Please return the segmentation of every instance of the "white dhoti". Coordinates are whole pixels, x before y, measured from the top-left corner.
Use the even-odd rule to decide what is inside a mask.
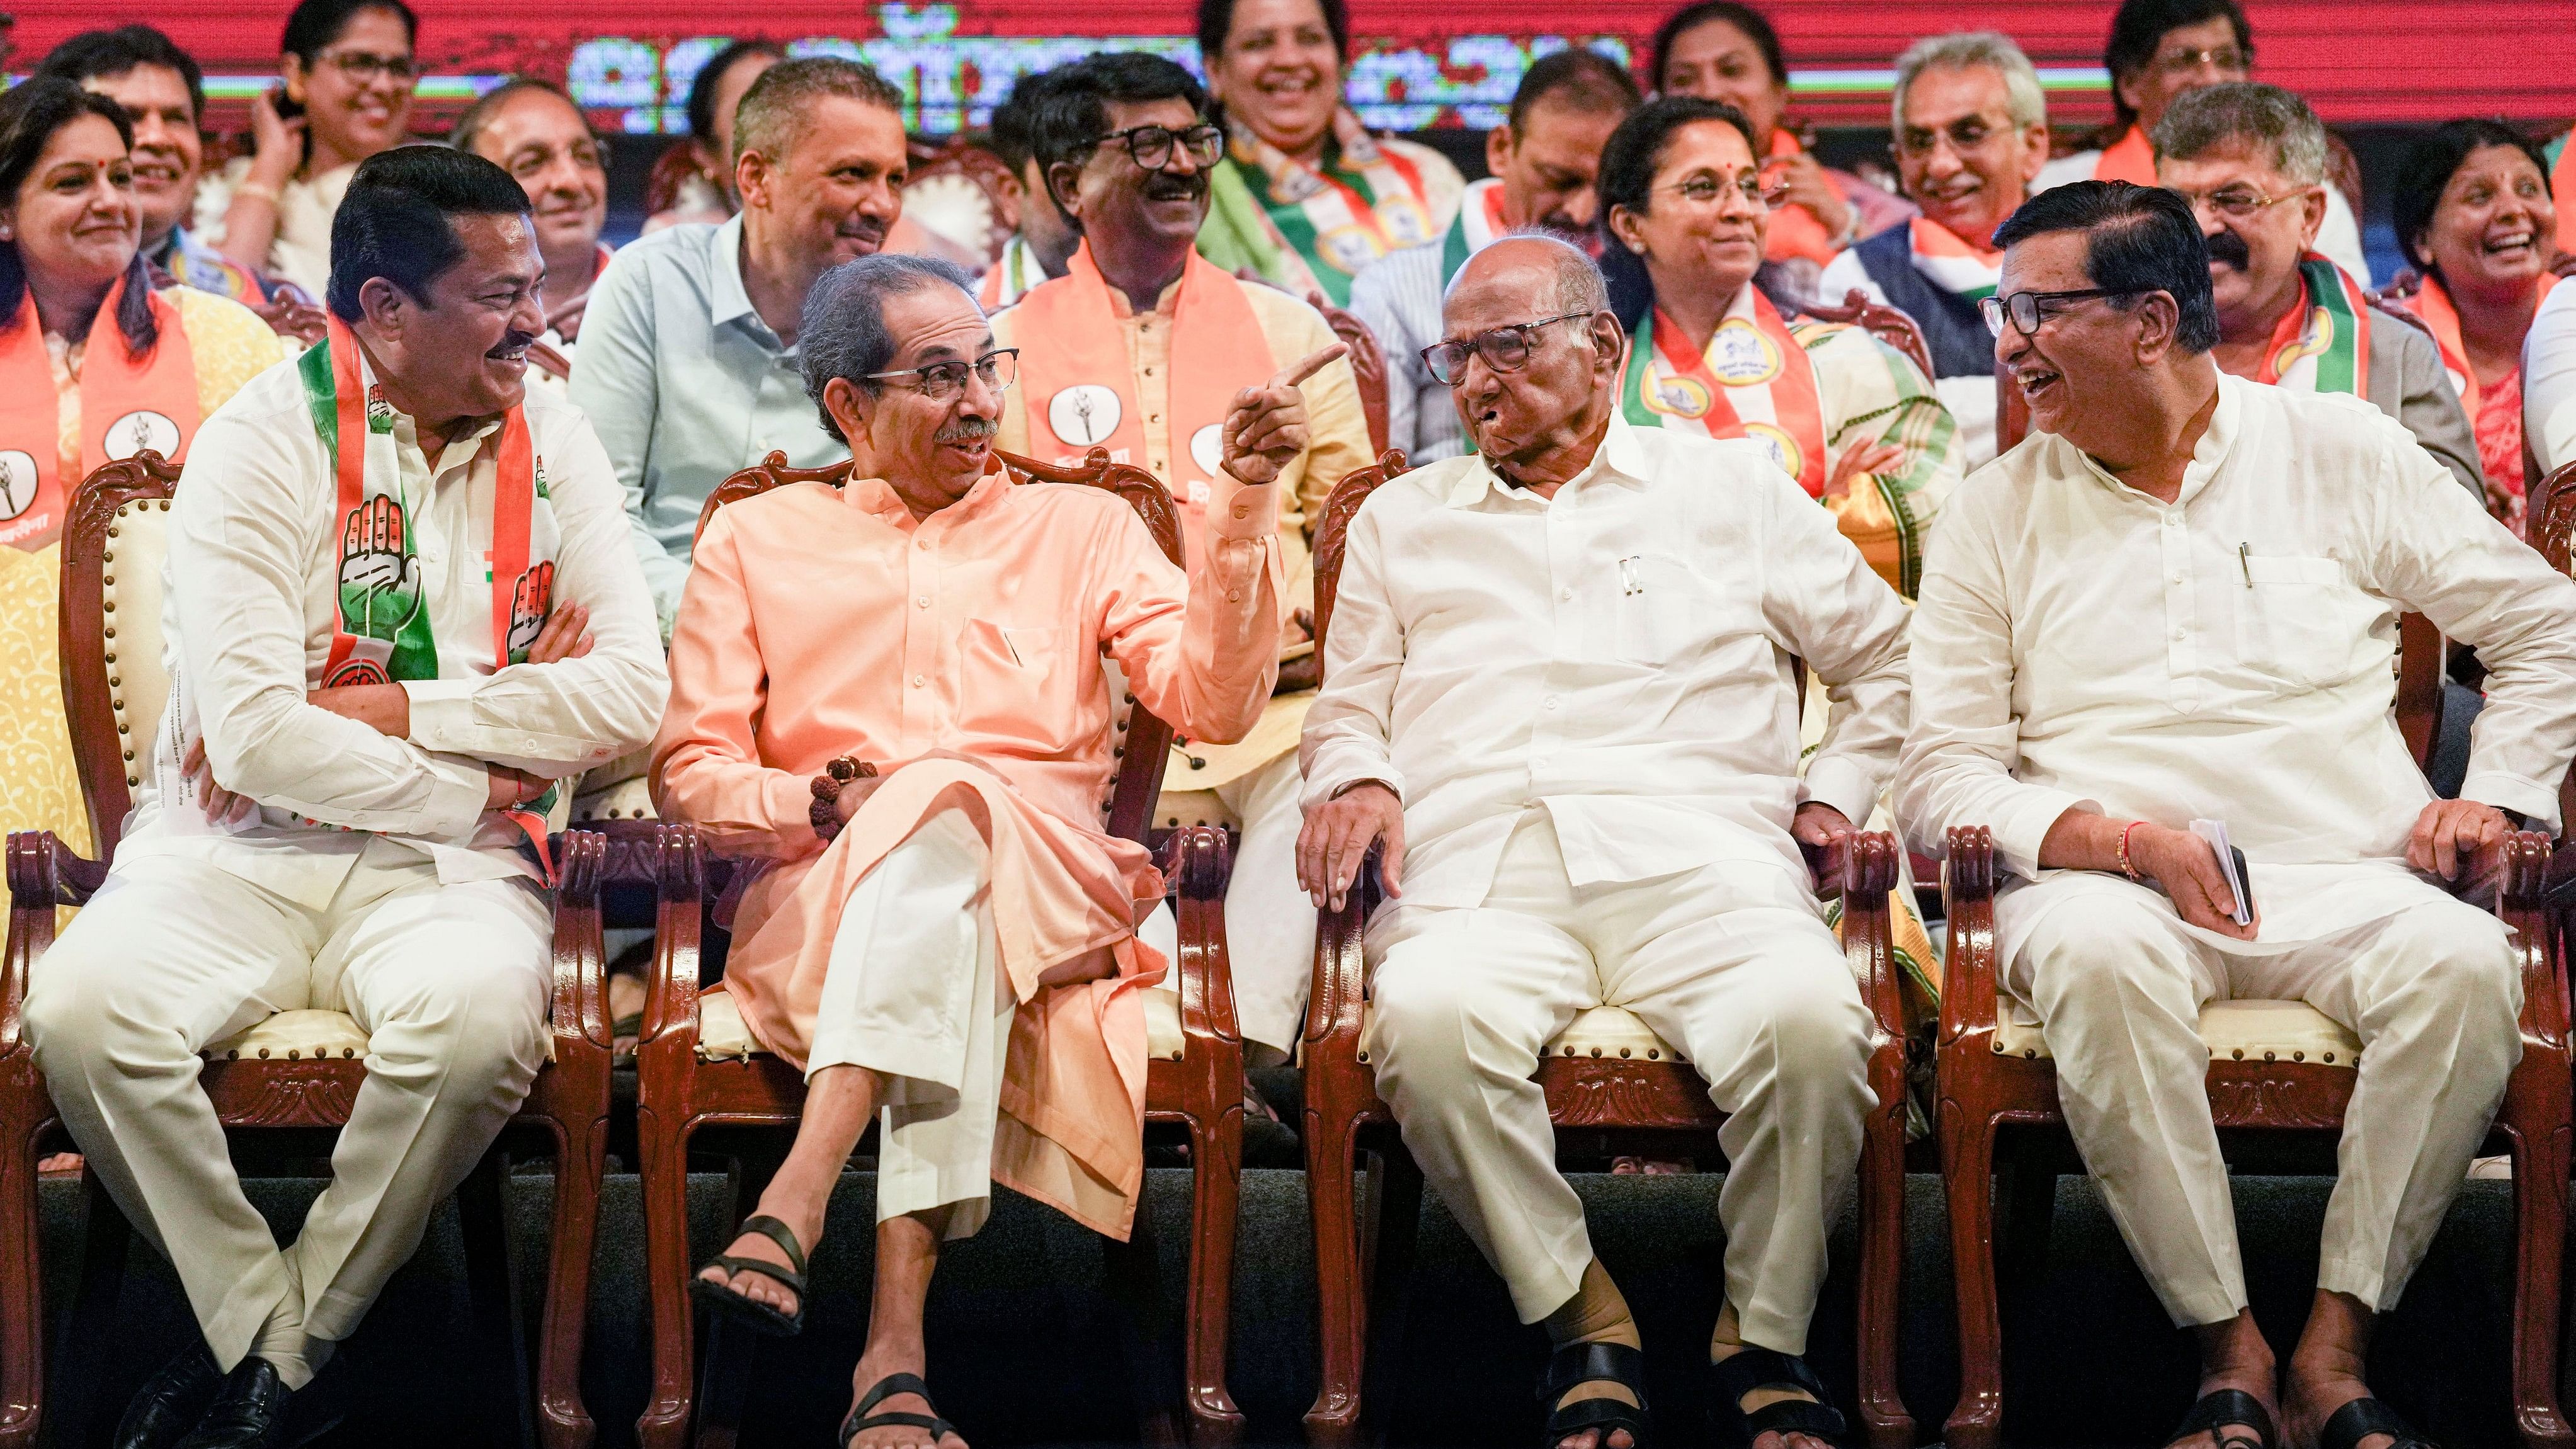
[[[1457,910],[1390,903],[1372,923],[1366,945],[1374,981],[1365,1042],[1407,1145],[1464,1229],[1506,1280],[1521,1320],[1534,1323],[1573,1297],[1592,1254],[1578,1198],[1555,1167],[1555,1141],[1542,1090],[1532,1079],[1541,1049],[1581,1011],[1602,1003],[1626,1007],[1689,1058],[1729,1117],[1719,1136],[1730,1163],[1720,1198],[1728,1292],[1748,1343],[1800,1354],[1827,1265],[1827,1225],[1854,1177],[1865,1115],[1873,1101],[1865,1071],[1873,1026],[1844,956],[1803,883],[1772,865],[1731,862],[1649,881],[1572,885],[1548,814],[1533,808],[1515,826],[1482,906]]]
[[[990,898],[990,848],[964,811],[950,807],[933,813],[865,875],[851,892],[833,938],[807,1071],[808,1078],[830,1066],[853,1065],[882,1074],[877,1219],[948,1208],[939,1230],[948,1239],[973,1235],[989,1215],[999,1101],[1016,1001],[998,967]]]
[[[442,884],[427,857],[382,841],[370,844],[326,906],[308,907],[195,857],[140,854],[122,863],[37,966],[25,1007],[25,1027],[64,1123],[121,1209],[176,1269],[215,1361],[228,1369],[255,1348],[300,1388],[329,1345],[351,1333],[391,1273],[415,1251],[431,1212],[467,1175],[520,1104],[546,1054],[553,914],[534,882],[523,878]],[[366,1077],[332,1155],[332,1180],[311,1206],[295,1243],[282,1251],[243,1192],[213,1106],[199,1085],[200,1050],[283,1010],[342,1010],[369,1033]]]
[[[2345,886],[2370,891],[2369,919],[2308,940],[2236,942],[2184,925],[2166,896],[2109,874],[2068,872],[2016,889],[1997,902],[1999,933],[2016,943],[2004,964],[2004,989],[2038,1019],[2056,1065],[2061,1103],[2074,1138],[2139,1264],[2178,1326],[2221,1322],[2247,1306],[2229,1183],[2205,1093],[2208,1052],[2197,1030],[2201,1006],[2218,999],[2301,1000],[2353,1030],[2364,1047],[2343,1129],[2335,1184],[2325,1220],[2318,1283],[2383,1311],[2396,1303],[2459,1187],[2520,1055],[2520,980],[2503,923],[2412,875],[2357,866]],[[2317,889],[2283,900],[2284,915],[2316,915]],[[2266,901],[2266,877],[2333,870],[2328,867],[2264,867],[2255,897]]]

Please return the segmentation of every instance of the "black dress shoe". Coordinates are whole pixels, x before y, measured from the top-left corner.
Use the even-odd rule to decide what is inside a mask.
[[[283,1382],[275,1366],[262,1358],[247,1357],[223,1378],[219,1393],[177,1449],[282,1449],[295,1442],[289,1412],[294,1393]]]
[[[128,1403],[112,1441],[114,1449],[169,1449],[194,1428],[223,1382],[224,1375],[201,1340],[195,1342],[151,1377]]]

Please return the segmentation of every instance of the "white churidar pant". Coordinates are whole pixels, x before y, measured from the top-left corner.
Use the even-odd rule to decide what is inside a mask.
[[[2004,989],[2038,1018],[2055,1061],[2061,1103],[2076,1142],[2141,1268],[2178,1326],[2229,1320],[2248,1304],[2228,1180],[2204,1085],[2209,1055],[2197,1029],[2201,1006],[2218,999],[2301,1000],[2353,1030],[2364,1048],[2339,1147],[2338,1175],[2325,1218],[2318,1285],[2385,1311],[2397,1302],[2460,1185],[2520,1056],[2520,982],[2505,926],[2494,916],[2410,877],[2383,884],[2406,898],[2392,914],[2315,941],[2239,943],[2184,925],[2164,895],[2105,873],[2065,872],[2012,892],[2019,943],[2004,972]]]
[[[127,1218],[173,1263],[215,1360],[229,1369],[255,1346],[298,1388],[332,1343],[352,1332],[389,1275],[415,1251],[431,1211],[464,1179],[523,1100],[546,1052],[553,914],[534,882],[522,878],[443,884],[426,856],[379,840],[368,846],[326,907],[311,910],[198,858],[147,855],[121,864],[38,965],[25,1006],[25,1026],[64,1123]],[[281,1011],[307,1008],[346,1011],[369,1035],[366,1078],[332,1154],[332,1180],[313,1203],[295,1243],[282,1250],[242,1189],[211,1101],[199,1087],[200,1050]],[[297,1355],[298,1328],[315,1350]]]
[[[1365,1042],[1408,1146],[1463,1227],[1507,1282],[1522,1321],[1536,1322],[1572,1297],[1592,1256],[1579,1199],[1555,1167],[1555,1141],[1541,1088],[1532,1080],[1540,1050],[1584,1008],[1622,1005],[1689,1057],[1729,1116],[1719,1136],[1729,1164],[1718,1207],[1726,1236],[1726,1286],[1748,1343],[1800,1354],[1827,1265],[1827,1227],[1852,1182],[1871,1094],[1864,1069],[1874,1027],[1841,949],[1802,883],[1770,865],[1732,862],[1647,881],[1572,885],[1548,814],[1533,807],[1516,823],[1482,907],[1455,910],[1389,903],[1372,923],[1366,945],[1374,984]]]
[[[849,1064],[882,1073],[877,1219],[948,1209],[937,1225],[948,1239],[972,1235],[990,1214],[992,1157],[1007,1048],[1017,1000],[999,973],[990,901],[989,847],[966,813],[952,806],[932,813],[852,888],[833,938],[807,1073]]]

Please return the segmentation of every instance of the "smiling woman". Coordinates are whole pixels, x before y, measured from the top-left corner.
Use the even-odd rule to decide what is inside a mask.
[[[1342,103],[1351,35],[1343,0],[1200,0],[1197,29],[1212,94],[1231,132],[1227,157],[1215,170],[1210,211],[1199,241],[1201,253],[1228,271],[1247,269],[1301,297],[1320,291],[1336,307],[1347,302],[1352,274],[1387,251],[1434,242],[1453,221],[1465,183],[1453,165],[1428,146],[1371,135]]]

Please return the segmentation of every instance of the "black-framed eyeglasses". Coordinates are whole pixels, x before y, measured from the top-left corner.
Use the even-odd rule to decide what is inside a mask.
[[[888,381],[904,378],[917,378],[910,388],[934,403],[953,400],[964,390],[969,372],[997,394],[1006,389],[1015,381],[1019,348],[1007,348],[988,353],[970,363],[963,361],[942,361],[917,368],[863,375],[869,380]]]
[[[318,58],[337,68],[353,82],[363,85],[385,75],[398,82],[414,81],[421,75],[421,67],[414,56],[387,56],[353,49],[326,51]]]
[[[2063,304],[2088,299],[2138,295],[2156,288],[2093,288],[2047,292],[2024,291],[2005,296],[1990,295],[1979,300],[1980,311],[1991,333],[2000,338],[2007,320],[2026,337],[2033,336],[2044,321],[2056,314]]]
[[[1421,350],[1420,355],[1434,378],[1443,385],[1454,385],[1463,375],[1469,355],[1481,356],[1489,369],[1497,373],[1517,371],[1527,365],[1535,346],[1535,335],[1539,330],[1570,320],[1590,318],[1594,312],[1569,312],[1536,321],[1486,330],[1469,339],[1439,342]]]
[[[1213,167],[1223,154],[1226,133],[1217,125],[1205,123],[1178,131],[1159,125],[1145,125],[1103,135],[1093,144],[1102,145],[1123,141],[1131,157],[1140,168],[1150,171],[1161,170],[1169,164],[1176,147],[1186,151],[1199,168]]]

